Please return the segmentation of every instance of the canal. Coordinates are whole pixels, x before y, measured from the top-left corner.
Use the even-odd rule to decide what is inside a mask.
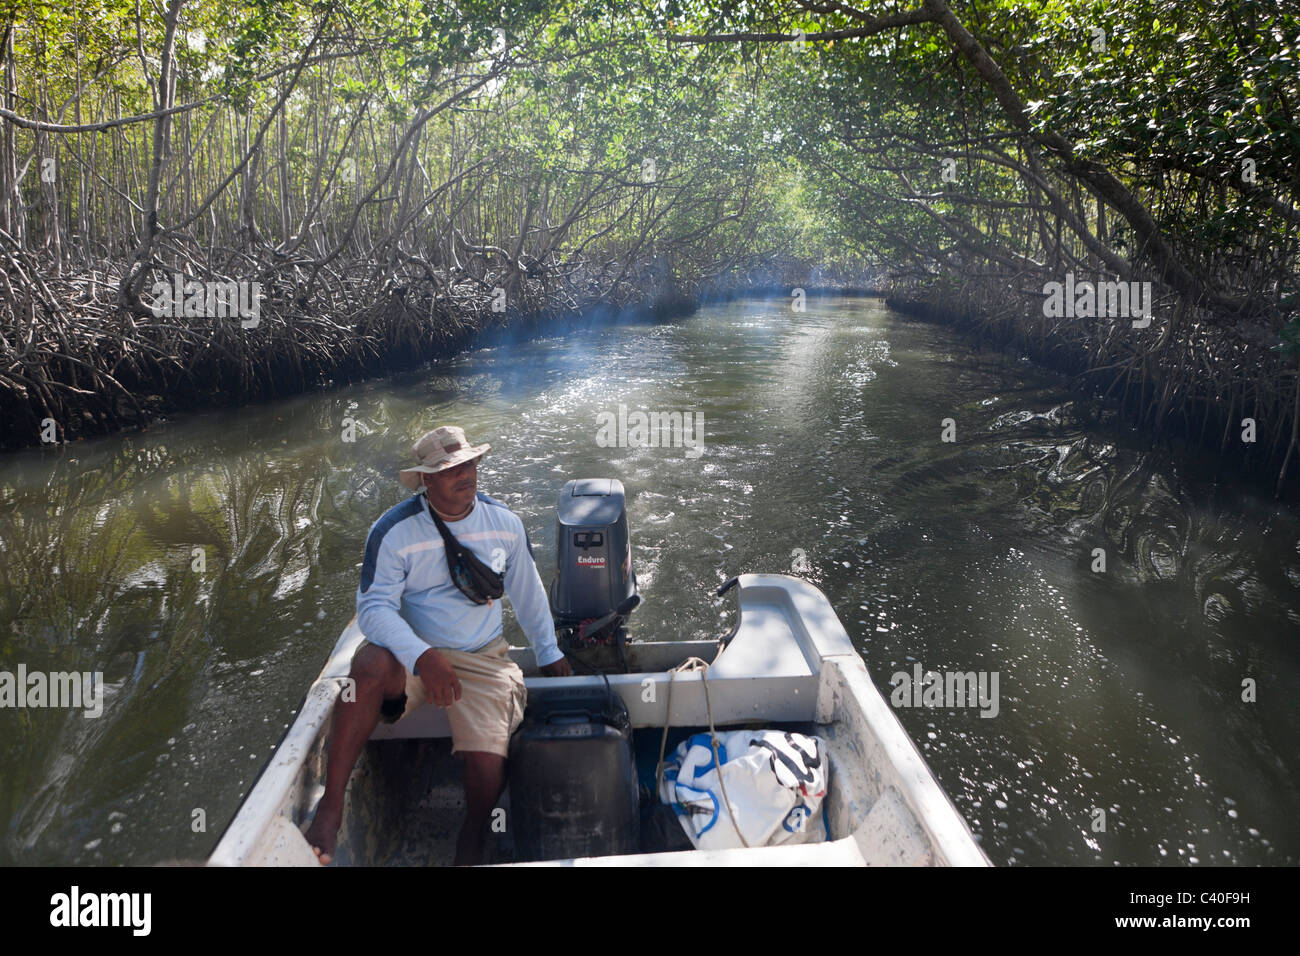
[[[447,422],[494,446],[480,467],[480,488],[514,507],[528,527],[544,582],[554,571],[554,505],[568,478],[616,476],[626,487],[642,606],[631,619],[634,638],[710,639],[730,627],[734,602],[712,598],[718,584],[741,572],[800,573],[825,591],[887,698],[893,674],[935,670],[996,674],[997,707],[900,707],[896,712],[995,865],[1300,864],[1300,512],[1219,482],[1193,459],[1176,462],[1096,423],[1061,377],[1014,356],[979,351],[944,327],[906,320],[872,298],[810,298],[800,314],[783,298],[714,304],[676,322],[598,321],[554,335],[497,339],[416,372],[267,405],[195,415],[136,434],[11,455],[0,461],[0,670],[102,672],[103,714],[53,707],[0,708],[0,864],[140,864],[205,857],[270,754],[351,613],[368,526],[407,493],[395,480],[416,436]],[[700,445],[619,446],[600,425],[622,412],[680,412],[702,429]],[[523,642],[507,610],[507,637]]]

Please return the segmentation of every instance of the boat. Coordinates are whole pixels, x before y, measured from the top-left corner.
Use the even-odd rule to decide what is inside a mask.
[[[536,697],[570,693],[612,693],[625,708],[638,775],[653,782],[666,732],[676,741],[694,734],[763,727],[820,737],[829,758],[829,781],[821,810],[827,838],[821,842],[715,849],[681,849],[649,826],[628,853],[560,852],[556,859],[519,858],[509,826],[500,827],[489,852],[491,865],[642,866],[988,866],[990,861],[879,690],[826,596],[810,582],[783,574],[742,574],[721,586],[719,595],[735,590],[739,610],[733,632],[715,640],[627,640],[626,619],[637,598],[620,483],[610,478],[570,481],[562,492],[557,536],[558,568],[572,566],[567,551],[575,541],[588,552],[593,542],[609,551],[609,575],[596,590],[596,601],[610,612],[597,616],[571,589],[558,572],[549,592],[562,645],[576,663],[573,677],[541,677],[529,647],[510,650],[524,673],[531,708]],[[450,752],[450,730],[444,711],[427,705],[390,724],[380,722],[351,775],[333,866],[449,865],[464,813],[458,763]],[[321,795],[334,706],[347,685],[350,662],[363,636],[355,617],[344,630],[293,722],[207,860],[213,866],[320,866],[303,835]],[[511,820],[511,786],[499,803],[500,820]],[[574,640],[590,635],[592,658]],[[681,669],[691,660],[709,662],[705,668]],[[593,659],[615,662],[609,669],[590,664]],[[592,673],[576,673],[579,659]]]

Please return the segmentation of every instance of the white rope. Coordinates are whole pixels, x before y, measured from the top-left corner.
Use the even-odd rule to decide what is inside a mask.
[[[676,674],[700,672],[704,690],[713,757],[722,791],[723,800],[734,829],[745,848],[750,848],[735,818],[726,790],[724,777],[718,749],[717,736],[711,709],[707,672],[710,664],[697,657],[691,657],[676,667],[669,670],[669,685],[665,720],[656,772],[657,795],[662,794],[662,777],[666,744],[671,717],[671,707],[673,688]]]

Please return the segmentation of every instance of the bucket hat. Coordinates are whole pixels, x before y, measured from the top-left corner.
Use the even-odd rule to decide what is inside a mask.
[[[490,444],[472,445],[468,440],[463,429],[456,426],[441,426],[426,433],[414,443],[413,450],[418,464],[400,471],[399,479],[409,490],[418,491],[422,488],[421,474],[432,474],[454,467],[481,456],[491,449]]]

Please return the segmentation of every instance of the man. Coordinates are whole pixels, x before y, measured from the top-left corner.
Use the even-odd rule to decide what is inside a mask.
[[[454,752],[463,759],[467,817],[457,842],[455,865],[473,865],[481,861],[490,814],[504,789],[509,737],[521,722],[526,696],[521,669],[510,660],[502,629],[501,603],[470,588],[482,604],[459,589],[449,567],[449,552],[432,513],[436,512],[451,536],[493,571],[504,575],[503,585],[545,676],[569,676],[573,669],[558,648],[548,602],[521,520],[502,503],[477,491],[477,462],[491,445],[472,446],[461,428],[445,425],[425,434],[413,446],[418,465],[400,471],[401,483],[417,494],[385,513],[369,530],[357,599],[358,623],[366,638],[353,659],[350,675],[355,682],[355,701],[336,703],[326,774],[326,788],[306,837],[323,865],[331,862],[342,814],[344,792],[356,759],[382,716],[392,721],[429,700],[448,711]]]

